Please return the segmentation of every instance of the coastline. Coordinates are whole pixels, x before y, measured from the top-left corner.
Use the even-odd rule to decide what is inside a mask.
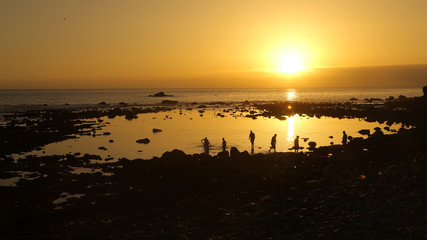
[[[379,104],[323,103],[304,103],[292,102],[292,111],[287,108],[289,102],[239,103],[239,111],[249,118],[263,116],[280,118],[284,115],[302,113],[314,116],[361,117],[374,121],[400,122],[414,127],[394,134],[351,141],[345,149],[340,145],[320,147],[309,153],[280,153],[251,155],[244,151],[232,150],[229,157],[224,154],[213,156],[202,154],[188,155],[179,150],[164,153],[162,157],[149,160],[133,159],[121,159],[116,162],[102,163],[99,156],[82,153],[78,155],[28,156],[16,162],[3,156],[18,151],[30,149],[77,134],[86,134],[88,129],[101,128],[103,123],[98,121],[86,122],[88,118],[127,116],[131,119],[139,114],[154,112],[169,111],[180,106],[176,105],[159,106],[155,108],[129,106],[71,111],[67,110],[43,110],[14,113],[6,116],[10,121],[8,133],[0,135],[10,137],[2,140],[5,144],[1,154],[1,179],[15,177],[20,173],[29,173],[28,177],[17,182],[15,187],[0,187],[3,196],[1,210],[4,214],[2,235],[13,240],[32,236],[59,237],[67,239],[98,237],[161,239],[255,239],[309,238],[314,236],[319,239],[364,237],[368,238],[407,239],[427,236],[425,213],[423,202],[427,197],[424,189],[427,183],[425,112],[421,111],[425,106],[425,98],[411,98],[406,100]],[[248,112],[249,105],[263,111],[255,114]],[[216,102],[206,105],[211,107],[227,103]],[[236,105],[225,105],[232,108]]]

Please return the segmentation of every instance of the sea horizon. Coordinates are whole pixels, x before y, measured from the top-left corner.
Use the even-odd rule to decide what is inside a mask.
[[[402,95],[406,97],[413,97],[422,96],[422,87],[418,88],[149,88],[127,89],[14,89],[0,89],[0,105],[4,109],[5,106],[17,107],[22,105],[29,106],[55,107],[72,106],[94,105],[103,102],[109,104],[118,104],[120,103],[150,105],[151,104],[161,104],[162,101],[167,99],[176,101],[180,104],[218,102],[269,101],[294,101],[317,102],[345,102],[355,98],[362,102],[366,99],[374,98],[384,100],[390,96],[396,98]],[[158,92],[164,92],[170,96],[162,97],[148,97]]]

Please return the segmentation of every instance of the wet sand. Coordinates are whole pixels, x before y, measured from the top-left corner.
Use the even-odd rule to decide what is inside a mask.
[[[41,157],[29,156],[16,162],[4,155],[33,149],[78,134],[91,134],[92,128],[102,128],[104,122],[95,121],[87,122],[83,119],[122,114],[130,119],[138,113],[168,111],[173,107],[151,108],[107,109],[82,112],[28,112],[10,117],[14,122],[1,129],[2,141],[6,147],[1,149],[0,176],[4,179],[26,174],[27,180],[18,181],[15,187],[1,187],[1,235],[8,239],[43,239],[50,238],[73,239],[101,238],[140,239],[358,239],[421,239],[427,237],[427,216],[424,204],[426,200],[427,171],[425,113],[418,111],[426,106],[421,100],[414,99],[407,102],[394,102],[390,104],[293,104],[292,112],[320,116],[361,117],[374,121],[399,122],[416,127],[409,129],[403,129],[392,135],[373,134],[367,139],[356,139],[344,147],[339,145],[318,148],[311,152],[301,153],[250,154],[233,149],[230,156],[224,153],[217,156],[201,154],[188,155],[178,150],[165,153],[161,157],[148,160],[130,160],[124,159],[114,162],[106,162],[99,156],[84,153]],[[267,116],[281,118],[290,110],[286,107],[288,103],[268,103],[255,105],[262,112],[254,114],[246,111],[248,103],[242,103],[242,110],[248,117]],[[42,135],[41,141],[33,141]]]

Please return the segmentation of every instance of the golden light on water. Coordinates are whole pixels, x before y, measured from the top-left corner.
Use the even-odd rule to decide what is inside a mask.
[[[293,141],[294,137],[295,121],[295,120],[294,116],[292,116],[287,119],[288,123],[288,127],[287,140],[292,141]]]
[[[296,93],[294,91],[290,90],[291,91],[287,92],[287,100],[290,101],[294,100],[296,97]]]

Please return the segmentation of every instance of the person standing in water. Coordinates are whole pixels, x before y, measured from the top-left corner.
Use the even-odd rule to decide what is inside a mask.
[[[299,151],[299,136],[296,136],[295,140],[294,141],[294,145],[293,147],[296,153],[297,152]]]
[[[342,144],[343,146],[347,145],[347,135],[345,131],[343,131]]]
[[[251,143],[252,147],[254,145],[255,135],[252,131],[251,129],[249,136],[249,139]]]
[[[253,156],[254,152],[254,145],[255,135],[252,131],[251,129],[249,136],[249,139],[251,143],[251,153]]]
[[[274,135],[271,140],[271,145],[269,150],[269,154],[271,150],[273,149],[275,153],[276,151],[276,140],[277,134],[274,134]]]
[[[208,139],[207,138],[206,136],[205,138],[201,140],[202,144],[203,144],[204,150],[206,154],[209,154],[210,143]]]
[[[222,138],[222,150],[225,151],[226,151],[227,142],[226,142],[224,138]]]

